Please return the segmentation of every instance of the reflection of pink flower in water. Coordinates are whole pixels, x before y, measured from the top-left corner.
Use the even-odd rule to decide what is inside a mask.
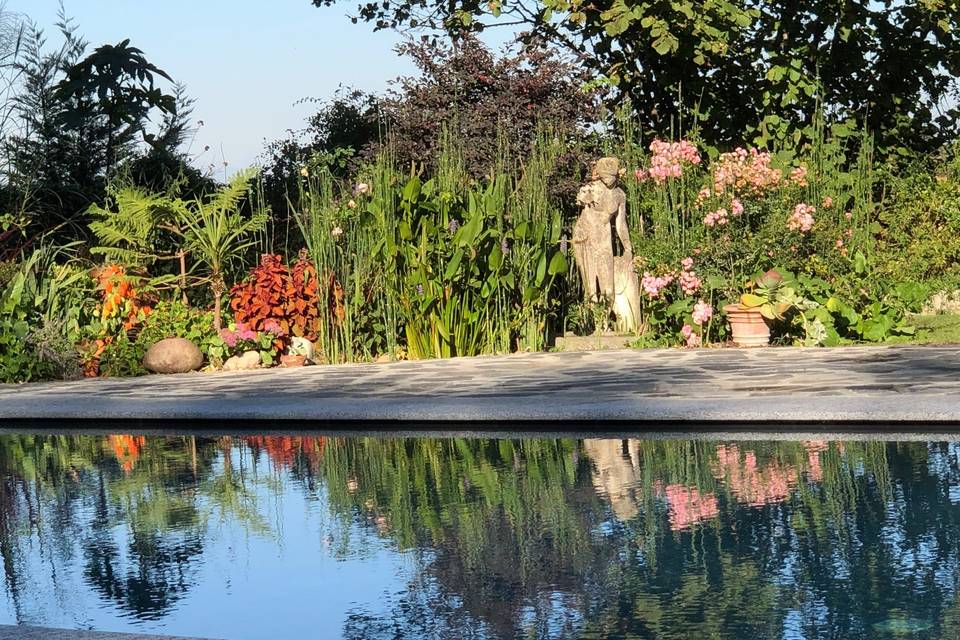
[[[671,529],[675,531],[686,529],[699,522],[717,516],[719,512],[717,497],[710,494],[701,494],[696,488],[692,488],[679,484],[673,484],[665,486],[664,491],[668,504],[669,509],[668,516]]]
[[[805,441],[804,446],[808,455],[808,472],[809,478],[815,482],[820,482],[823,478],[823,471],[820,459],[820,453],[827,450],[828,446],[825,441]]]
[[[734,445],[717,445],[717,465],[713,474],[719,479],[725,479],[730,490],[736,500],[749,506],[760,506],[771,503],[781,502],[787,499],[791,491],[798,484],[799,472],[793,465],[786,465],[773,461],[761,468],[757,462],[754,451],[745,451],[742,462],[739,446]]]

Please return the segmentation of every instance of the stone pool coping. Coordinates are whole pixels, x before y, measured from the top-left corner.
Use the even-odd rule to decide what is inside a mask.
[[[203,423],[298,423],[322,426],[358,424],[388,429],[395,423],[427,425],[534,424],[561,430],[572,424],[621,423],[779,425],[883,423],[895,428],[908,424],[960,425],[960,347],[900,346],[858,347],[826,349],[782,348],[741,349],[666,349],[544,353],[395,363],[323,366],[230,373],[207,373],[0,386],[0,418],[7,423],[29,421],[74,421],[94,425],[99,421],[136,421],[141,424],[175,422],[199,425]]]
[[[186,638],[163,635],[131,634],[76,630],[23,626],[0,625],[0,640],[205,640],[200,638]]]

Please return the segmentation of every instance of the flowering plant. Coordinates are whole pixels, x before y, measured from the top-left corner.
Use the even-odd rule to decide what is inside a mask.
[[[644,270],[640,279],[643,316],[650,333],[660,337],[654,341],[670,345],[681,344],[688,347],[701,346],[712,326],[713,306],[710,301],[712,290],[706,290],[705,283],[694,269],[694,257],[688,256],[681,260],[679,269]],[[643,267],[643,259],[638,259],[638,266]]]
[[[266,332],[272,335],[276,349],[282,350],[289,346],[292,336],[304,337],[311,341],[316,339],[319,326],[319,282],[315,266],[303,252],[292,268],[285,266],[282,257],[275,254],[264,254],[259,265],[252,270],[248,278],[231,289],[231,306],[237,323],[255,332]]]
[[[250,326],[242,322],[236,322],[220,330],[219,335],[213,339],[208,351],[211,360],[223,361],[232,356],[238,356],[248,351],[255,351],[259,353],[263,366],[271,366],[276,362],[278,351],[276,342],[280,329],[278,324],[269,322],[267,330],[258,332],[253,330]]]

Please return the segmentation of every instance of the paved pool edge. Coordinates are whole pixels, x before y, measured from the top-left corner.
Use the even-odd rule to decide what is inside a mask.
[[[62,420],[296,422],[322,424],[365,423],[395,424],[470,423],[766,423],[771,424],[916,423],[960,426],[960,347],[858,347],[833,349],[663,350],[536,354],[368,365],[349,365],[246,372],[94,380],[28,385],[0,385],[0,420]]]
[[[43,627],[0,625],[0,640],[212,640],[210,639],[178,637],[163,635],[135,634],[49,628]]]

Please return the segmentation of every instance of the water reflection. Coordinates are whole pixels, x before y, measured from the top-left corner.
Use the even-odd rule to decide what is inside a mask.
[[[240,438],[150,437],[119,434],[106,436],[0,436],[0,546],[6,599],[0,603],[0,622],[240,638],[308,637],[389,638],[581,637],[586,638],[956,638],[960,632],[960,451],[956,443],[651,441],[625,440],[255,437]]]

